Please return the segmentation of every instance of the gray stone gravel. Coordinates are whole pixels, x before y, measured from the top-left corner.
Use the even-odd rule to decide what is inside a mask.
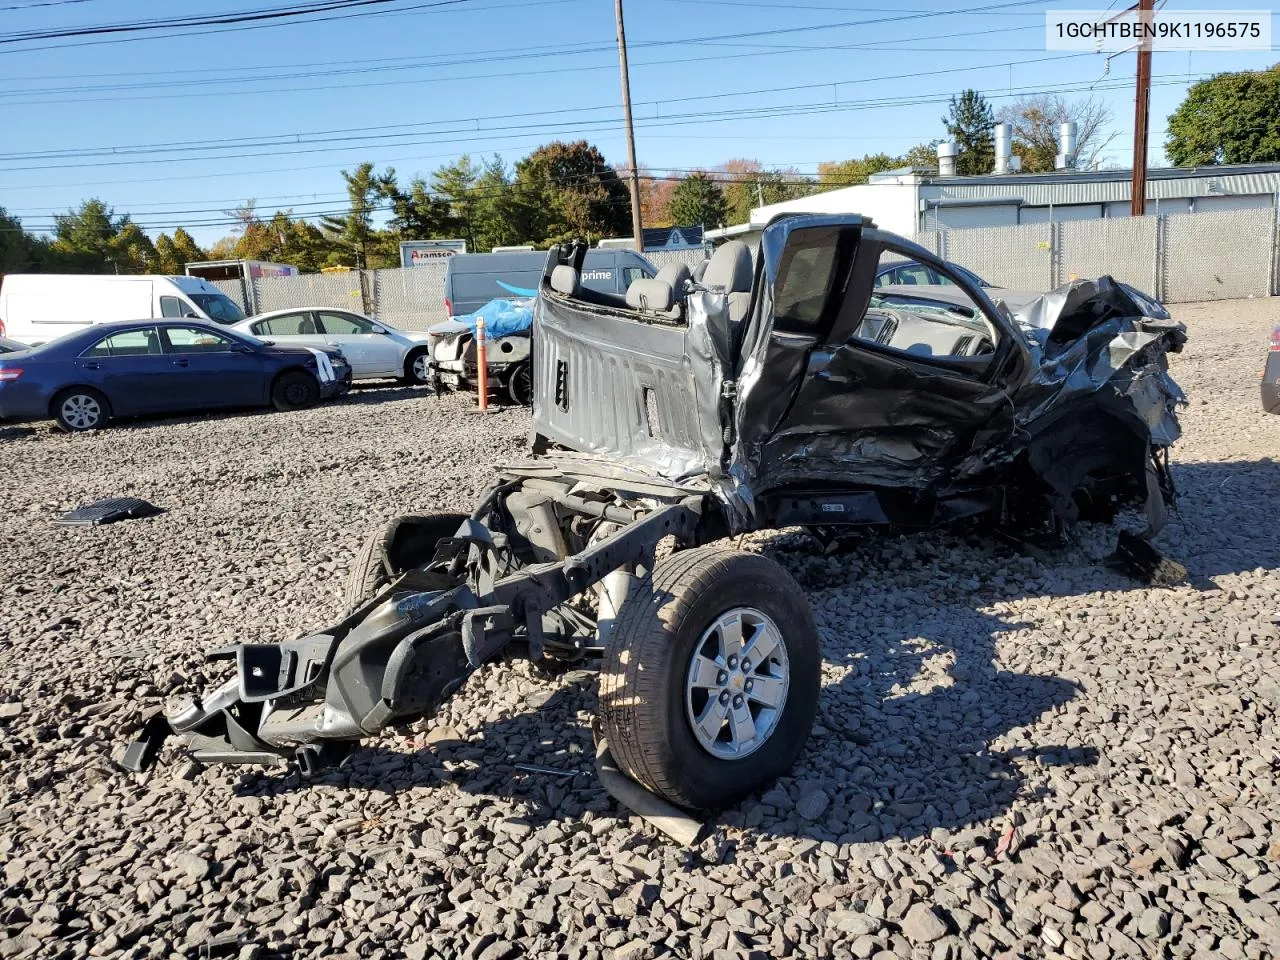
[[[523,664],[488,667],[432,721],[373,742],[348,768],[311,781],[249,769],[198,768],[170,750],[154,773],[131,778],[110,767],[124,729],[180,690],[221,676],[200,654],[217,644],[290,638],[338,613],[343,579],[365,531],[404,510],[468,508],[495,459],[519,453],[529,424],[522,412],[466,417],[466,399],[384,389],[303,413],[154,421],[71,438],[40,428],[0,428],[0,935],[0,957],[166,956],[447,958],[866,957],[936,960],[977,957],[1268,957],[1280,950],[1280,746],[1274,714],[1280,701],[1280,468],[1280,419],[1258,412],[1257,377],[1275,300],[1179,307],[1193,339],[1173,370],[1191,397],[1174,466],[1184,510],[1157,542],[1191,569],[1194,585],[1146,589],[1101,566],[1115,530],[1086,527],[1072,547],[1045,562],[980,537],[950,533],[868,542],[848,554],[823,559],[795,534],[747,537],[744,547],[770,552],[806,585],[825,645],[824,692],[811,746],[790,775],[720,817],[696,850],[676,848],[610,801],[591,775],[592,674],[578,670],[549,679]],[[56,513],[106,495],[139,495],[169,509],[163,516],[101,529],[52,528]]]

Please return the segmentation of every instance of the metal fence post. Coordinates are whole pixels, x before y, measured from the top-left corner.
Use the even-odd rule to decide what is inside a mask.
[[[1276,193],[1274,200],[1273,208],[1272,249],[1272,262],[1270,296],[1280,296],[1280,192]]]
[[[1062,236],[1064,224],[1060,222],[1050,222],[1050,281],[1048,289],[1053,290],[1062,285],[1064,281],[1062,252],[1063,240]]]
[[[1156,216],[1155,254],[1153,266],[1152,281],[1152,287],[1156,298],[1163,302],[1167,300],[1167,291],[1164,286],[1166,281],[1164,266],[1165,262],[1167,238],[1166,234],[1168,214]]]
[[[369,271],[361,269],[359,273],[362,308],[362,313],[368,316],[376,316],[376,271]]]

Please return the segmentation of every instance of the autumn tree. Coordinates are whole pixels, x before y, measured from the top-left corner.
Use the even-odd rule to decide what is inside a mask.
[[[978,91],[969,89],[951,98],[948,114],[942,118],[947,133],[958,146],[957,173],[964,175],[974,175],[990,173],[994,165],[994,113],[989,103]]]
[[[1023,172],[1046,172],[1055,169],[1056,159],[1061,150],[1060,129],[1063,122],[1077,123],[1077,166],[1087,169],[1095,168],[1103,152],[1117,135],[1107,130],[1113,115],[1103,102],[1092,97],[1070,101],[1058,95],[1046,94],[1020,98],[999,111],[998,120],[1011,124],[1013,133],[1012,152],[1021,159]]]
[[[1280,160],[1280,63],[1267,70],[1220,74],[1191,86],[1183,102],[1169,118],[1165,151],[1170,160],[1177,166],[1270,162]]]
[[[668,207],[677,179],[655,174],[652,169],[640,163],[637,168],[642,222],[645,227],[666,227],[673,226]],[[627,165],[618,168],[618,174],[624,185],[629,183],[630,169]]]
[[[818,166],[818,182],[821,187],[828,189],[866,183],[871,175],[906,165],[903,159],[892,157],[884,153],[865,156],[859,159],[822,163]]]
[[[735,158],[715,169],[727,206],[726,222],[733,224],[749,222],[752,208],[806,196],[813,191],[814,183],[794,169],[767,169],[757,159]]]

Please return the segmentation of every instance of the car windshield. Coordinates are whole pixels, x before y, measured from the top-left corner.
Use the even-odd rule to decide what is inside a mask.
[[[268,342],[246,331],[238,329],[232,330],[219,329],[219,333],[244,342],[256,347],[266,346]]]
[[[191,293],[189,297],[210,319],[222,324],[231,324],[239,322],[245,319],[245,315],[238,305],[228,297],[223,294]]]

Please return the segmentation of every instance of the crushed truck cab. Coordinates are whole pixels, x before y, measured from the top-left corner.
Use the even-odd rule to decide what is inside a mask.
[[[698,275],[676,264],[614,296],[581,286],[586,244],[566,244],[549,254],[533,322],[533,441],[527,461],[497,466],[493,485],[469,514],[406,515],[370,539],[355,566],[344,620],[280,645],[242,645],[210,654],[234,664],[234,676],[178,714],[152,720],[126,754],[125,766],[142,770],[153,762],[166,735],[180,734],[195,757],[208,762],[292,762],[308,773],[339,760],[379,730],[427,717],[480,667],[501,656],[600,663],[599,726],[621,771],[666,800],[688,808],[724,807],[790,768],[805,746],[819,697],[821,651],[805,594],[771,559],[727,547],[726,537],[751,531],[800,526],[828,545],[850,530],[923,530],[964,519],[1025,535],[1059,533],[1081,519],[1106,519],[1127,503],[1145,507],[1151,536],[1175,502],[1166,453],[1178,436],[1179,390],[1168,374],[1167,353],[1181,349],[1186,333],[1154,300],[1105,276],[1037,296],[995,296],[928,251],[855,216],[790,215],[767,226],[757,256],[740,243],[722,245]],[[918,261],[949,282],[947,288],[875,287],[885,257]]]

